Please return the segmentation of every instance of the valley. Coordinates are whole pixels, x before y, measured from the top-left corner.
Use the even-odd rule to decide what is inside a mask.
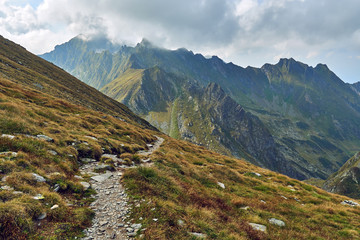
[[[134,47],[114,45],[106,39],[86,42],[77,37],[56,47],[54,51],[41,56],[58,65],[114,99],[121,102],[162,131],[178,139],[184,139],[224,154],[246,159],[253,163],[301,180],[311,178],[325,179],[343,165],[360,147],[360,133],[358,127],[360,123],[360,98],[355,86],[346,84],[322,63],[312,67],[292,59],[281,59],[276,65],[266,64],[260,68],[247,67],[243,68],[230,63],[226,63],[217,57],[206,58],[185,49],[169,50],[157,47],[145,39]],[[240,110],[249,118],[248,124],[257,130],[256,141],[248,141],[254,132],[247,136],[247,127],[237,128],[233,126],[236,119],[233,115]],[[214,83],[220,87],[231,104],[226,106],[226,112],[219,99],[213,98],[209,101],[205,101],[207,88]],[[106,51],[106,46],[112,46],[110,51]],[[67,54],[71,51],[77,55]],[[225,121],[233,118],[231,123]],[[100,53],[97,49],[103,49]]]

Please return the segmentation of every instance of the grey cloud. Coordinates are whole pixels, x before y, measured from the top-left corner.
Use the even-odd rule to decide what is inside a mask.
[[[171,0],[167,1],[157,0],[152,1],[130,0],[124,0],[120,1],[112,0],[108,0],[100,4],[104,12],[109,12],[122,18],[127,18],[129,22],[133,21],[141,24],[145,24],[154,28],[154,32],[161,30],[167,37],[189,43],[202,42],[202,44],[225,44],[230,42],[236,36],[238,28],[238,18],[233,14],[229,1],[217,0],[207,0],[199,1],[187,0],[179,1]]]
[[[244,65],[251,65],[260,66],[265,62],[270,62],[279,57],[293,57],[311,64],[316,61],[325,63],[331,60],[334,67],[342,65],[335,62],[344,62],[347,54],[353,55],[353,62],[359,63],[360,35],[360,19],[358,15],[360,11],[360,1],[356,0],[202,0],[78,0],[44,0],[46,4],[41,4],[34,13],[36,16],[28,19],[15,17],[10,8],[2,8],[0,14],[0,31],[6,31],[8,36],[23,36],[24,42],[19,42],[31,50],[31,42],[39,43],[42,37],[50,36],[42,41],[52,41],[53,45],[61,44],[65,36],[75,36],[82,33],[89,35],[105,35],[121,43],[134,44],[144,37],[158,45],[172,48],[185,47],[194,51],[212,55],[216,54],[228,61]],[[237,4],[241,1],[250,8],[243,11],[237,12]],[[30,41],[39,29],[44,33],[35,40]],[[360,69],[355,68],[352,74],[360,76]],[[11,0],[5,0],[6,6],[11,6]],[[32,14],[30,10],[23,9],[26,15]],[[333,52],[332,59],[329,58],[329,52]],[[43,49],[43,53],[52,49]],[[32,48],[41,49],[40,45]]]
[[[328,41],[337,40],[343,38],[347,38],[357,29],[360,24],[360,19],[358,16],[360,8],[360,1],[343,0],[341,1],[331,0],[323,1],[286,1],[283,6],[263,6],[262,15],[251,30],[255,32],[270,31],[279,37],[274,36],[274,39],[278,40],[278,38],[293,36],[297,37],[309,44],[320,44]]]
[[[4,12],[0,11],[0,18],[6,18],[7,16]]]

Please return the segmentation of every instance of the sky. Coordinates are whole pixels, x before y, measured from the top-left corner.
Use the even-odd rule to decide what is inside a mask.
[[[17,0],[0,0],[0,35],[20,44],[33,53],[38,54],[50,51],[57,45],[63,43],[80,34],[91,36],[103,35],[115,42],[133,46],[144,38],[161,47],[175,49],[183,47],[206,56],[217,55],[226,62],[232,62],[243,67],[249,66],[260,67],[266,63],[277,63],[280,58],[293,58],[312,66],[321,63],[325,64],[344,81],[352,83],[360,80],[360,0],[354,0],[164,0]]]

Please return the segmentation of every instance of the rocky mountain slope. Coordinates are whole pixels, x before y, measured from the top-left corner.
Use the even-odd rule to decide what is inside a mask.
[[[358,83],[351,84],[351,86],[359,95],[360,93],[360,82],[356,82]]]
[[[67,99],[57,97],[58,91],[41,92],[37,84],[50,65],[4,38],[0,54],[1,59],[0,92],[0,239],[69,239],[90,236],[118,239],[124,237],[142,239],[192,239],[196,238],[227,239],[332,239],[359,239],[360,210],[357,205],[345,197],[329,193],[278,173],[263,169],[241,160],[221,155],[185,141],[179,141],[139,124],[137,120],[123,113],[121,118],[111,116],[115,111],[103,112],[104,106],[99,105],[100,111],[95,111],[96,103],[87,107],[77,104],[76,92]],[[52,76],[40,83],[43,87],[47,81],[60,84],[69,76],[59,68],[52,67]],[[21,59],[25,59],[35,64],[21,67]],[[82,85],[76,78],[70,78],[74,84]],[[12,54],[20,51],[21,55]],[[215,86],[209,86],[209,91]]]
[[[212,83],[205,88],[187,80],[165,72],[157,67],[145,70],[131,69],[123,75],[102,88],[102,92],[115,99],[125,104],[152,123],[159,129],[175,138],[182,139],[204,146],[217,152],[244,158],[260,166],[287,174],[297,178],[303,179],[308,176],[315,176],[303,166],[290,163],[281,152],[281,148],[275,141],[266,126],[255,116],[245,110],[224,92],[218,84]],[[288,153],[293,150],[287,149]]]
[[[171,136],[189,140],[223,153],[230,153],[236,156],[246,148],[242,145],[235,149],[234,146],[227,145],[215,139],[211,145],[206,137],[212,121],[207,121],[208,125],[199,123],[195,126],[203,125],[203,129],[195,129],[203,137],[192,138],[193,134],[178,134],[175,126],[180,123],[172,112],[177,111],[181,98],[190,104],[194,103],[181,97],[188,95],[188,89],[182,87],[186,82],[205,88],[211,82],[216,83],[246,111],[258,117],[274,140],[280,153],[289,161],[292,169],[298,169],[296,174],[290,170],[284,173],[300,179],[315,177],[325,179],[332,173],[341,167],[346,160],[360,148],[359,136],[360,112],[360,96],[348,85],[343,82],[324,65],[320,64],[314,68],[291,59],[281,59],[277,65],[266,64],[260,69],[251,67],[243,68],[230,63],[225,63],[217,57],[207,58],[184,49],[172,51],[153,46],[149,41],[144,40],[135,47],[122,46],[112,53],[105,51],[99,52],[86,48],[92,41],[84,41],[79,38],[75,38],[68,42],[59,46],[52,52],[41,56],[67,70],[85,82],[100,89],[110,96],[124,103],[151,123]],[[254,163],[265,162],[265,159],[258,159],[260,155],[255,156],[247,151]],[[95,66],[103,65],[112,70],[98,70]],[[82,53],[74,56],[67,53],[67,51],[77,52],[80,48]],[[222,132],[221,124],[217,124],[217,131]],[[199,118],[191,123],[193,124],[203,119]],[[226,143],[237,142],[233,139]],[[273,166],[280,166],[274,161]]]
[[[323,185],[323,189],[327,190],[327,191],[344,195],[355,198],[360,198],[360,183],[359,185],[360,179],[360,153],[357,153],[345,163],[343,167],[339,169],[336,173],[332,174]]]

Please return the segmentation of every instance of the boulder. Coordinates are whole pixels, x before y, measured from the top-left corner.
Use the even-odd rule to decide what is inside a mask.
[[[15,136],[7,134],[2,134],[1,137],[3,138],[7,138],[11,140],[15,138]]]
[[[55,151],[53,150],[48,150],[48,154],[49,152],[50,154],[55,156],[59,154]]]
[[[60,206],[56,204],[54,205],[50,208],[51,210],[55,209],[59,207]]]
[[[218,182],[216,183],[223,189],[225,189],[225,187],[224,183]]]
[[[34,178],[37,182],[46,182],[46,179],[43,177],[35,173],[32,173],[32,174]]]
[[[340,203],[343,205],[354,206],[352,207],[357,206],[359,205],[359,204],[353,201],[349,200],[344,200],[344,201]]]
[[[91,177],[91,179],[92,179],[98,182],[102,182],[111,177],[112,175],[112,173],[107,173],[103,174]]]
[[[53,140],[52,138],[45,135],[36,135],[36,139],[37,138],[41,140],[44,140],[48,142],[54,142],[54,138]]]
[[[80,183],[83,187],[85,191],[89,189],[91,185],[87,182],[80,182]]]
[[[42,220],[48,215],[46,213],[42,213],[41,215],[37,217],[38,220]]]
[[[259,224],[255,223],[249,223],[250,226],[255,230],[260,231],[266,233],[267,231],[267,227],[264,225]]]
[[[284,223],[282,220],[279,220],[275,218],[271,218],[268,220],[270,224],[276,225],[282,227],[286,226],[285,225],[285,221]]]
[[[197,238],[206,238],[206,234],[194,232],[188,232],[189,234]]]

